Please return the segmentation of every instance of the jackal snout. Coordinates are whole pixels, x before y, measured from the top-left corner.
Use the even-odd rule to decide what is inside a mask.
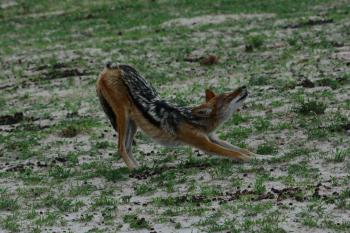
[[[229,117],[241,106],[248,95],[248,91],[246,86],[242,86],[231,92],[222,94],[223,100],[220,104],[220,94],[218,97],[218,106],[220,106],[220,108],[216,111],[218,111],[218,115],[222,116],[222,120],[226,120]]]

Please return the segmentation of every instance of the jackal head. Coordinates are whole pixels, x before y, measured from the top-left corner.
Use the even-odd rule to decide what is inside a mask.
[[[225,93],[216,95],[213,91],[209,90],[205,90],[206,98],[206,102],[192,109],[192,114],[197,117],[210,121],[214,121],[210,124],[215,128],[228,119],[242,104],[246,98],[248,94],[247,88],[244,86],[238,88],[232,92]]]

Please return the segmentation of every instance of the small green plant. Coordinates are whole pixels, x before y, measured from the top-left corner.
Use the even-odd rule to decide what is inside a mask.
[[[337,207],[338,208],[343,209],[350,210],[350,188],[346,188],[346,189],[341,191],[338,198],[337,196],[335,199],[335,203]]]
[[[330,157],[329,160],[337,163],[342,162],[346,159],[345,158],[350,156],[350,149],[344,150],[337,148],[333,157]]]
[[[20,228],[19,220],[18,219],[18,215],[16,214],[11,214],[13,215],[9,215],[0,222],[3,228],[11,232],[19,232]]]
[[[70,177],[73,173],[72,169],[61,167],[63,166],[56,166],[50,169],[48,175],[56,179],[65,179]]]
[[[279,100],[275,100],[271,102],[271,106],[275,108],[283,106],[285,104],[281,101]]]
[[[312,227],[317,227],[318,225],[317,218],[309,214],[306,214],[306,213],[302,216],[301,221],[302,224],[311,228]]]
[[[277,152],[277,148],[272,144],[265,143],[260,145],[259,145],[257,149],[257,153],[259,154],[266,155],[273,154]]]
[[[111,165],[103,164],[99,164],[96,168],[95,172],[96,176],[101,176],[105,178],[109,181],[113,181],[114,182],[127,179],[129,172],[128,168],[124,167],[115,169],[110,166]]]
[[[33,219],[38,216],[38,214],[35,210],[34,208],[32,209],[26,214],[26,218],[29,220]]]
[[[328,86],[332,88],[332,89],[336,89],[339,88],[340,84],[336,79],[328,78],[324,78],[317,81],[317,83],[318,85],[323,86]]]
[[[254,50],[255,49],[260,49],[264,43],[266,38],[264,35],[250,35],[245,38],[245,47],[247,52],[250,52]]]
[[[176,228],[174,229],[180,229],[181,227],[181,223],[177,222],[174,227]]]
[[[259,117],[260,118],[258,118],[253,122],[253,126],[255,127],[258,132],[262,132],[266,131],[270,127],[271,123],[270,121]]]
[[[11,210],[15,210],[19,208],[19,206],[17,201],[18,200],[12,197],[7,194],[3,193],[2,195],[0,192],[0,211],[3,210],[9,211]]]
[[[25,168],[24,170],[20,172],[19,177],[22,180],[27,183],[35,184],[40,183],[44,179],[41,175],[36,172],[35,172],[30,168]]]
[[[150,227],[148,222],[144,219],[146,218],[137,218],[139,217],[135,214],[126,214],[128,215],[124,215],[123,219],[125,223],[129,223],[130,227],[130,228],[137,229],[141,229],[145,228],[148,229]]]
[[[255,182],[254,189],[255,190],[257,194],[262,194],[266,192],[266,186],[264,184],[265,180],[266,179],[260,176],[258,177],[257,177]]]
[[[298,176],[306,178],[311,177],[316,177],[319,175],[318,170],[317,168],[313,168],[308,165],[308,164],[304,162],[305,163],[300,163],[290,164],[288,167],[288,173],[291,175]]]
[[[256,216],[260,213],[265,212],[272,208],[273,206],[271,202],[256,203],[252,203],[248,202],[241,206],[245,209],[245,211],[244,215],[247,216]]]
[[[326,139],[329,134],[329,133],[326,129],[322,128],[318,128],[314,127],[316,128],[312,128],[307,131],[308,139],[317,139],[321,140],[322,139]]]
[[[300,44],[300,39],[298,34],[296,33],[291,37],[289,37],[286,39],[288,44],[291,46],[298,46],[299,42]]]
[[[324,114],[325,110],[326,110],[327,106],[325,103],[317,101],[312,100],[305,102],[307,101],[302,100],[299,104],[298,106],[294,107],[294,111],[300,114],[305,115],[319,115]]]
[[[135,193],[138,195],[142,195],[153,191],[154,189],[151,184],[141,184],[136,187],[135,188]]]
[[[271,82],[270,81],[269,77],[265,76],[251,76],[249,80],[249,84],[253,86],[262,86],[267,85]]]
[[[97,187],[95,185],[87,184],[81,184],[83,185],[74,186],[69,190],[69,194],[74,197],[77,196],[84,195],[88,195],[97,190]]]
[[[67,138],[71,138],[76,136],[80,133],[80,129],[75,125],[68,125],[68,126],[61,130],[60,135],[63,137]]]
[[[79,159],[78,158],[78,154],[74,152],[69,152],[67,155],[67,160],[70,166],[74,166],[78,163]]]
[[[235,127],[226,134],[224,139],[227,139],[229,141],[231,140],[235,142],[236,144],[248,138],[252,132],[252,130],[251,128],[241,127]]]
[[[100,196],[96,199],[95,200],[93,206],[92,204],[93,208],[94,208],[102,206],[108,206],[116,208],[118,204],[118,201],[115,199],[111,197],[107,196],[107,194],[101,194],[101,196]]]
[[[52,226],[56,224],[61,221],[62,217],[60,216],[58,212],[46,212],[48,213],[43,213],[40,217],[35,220],[34,223],[41,226]]]
[[[84,222],[90,222],[94,217],[94,215],[89,213],[84,213],[86,214],[82,214],[79,220],[79,221]]]
[[[111,144],[107,141],[100,141],[98,142],[97,142],[95,146],[96,146],[97,149],[107,149],[110,145]]]

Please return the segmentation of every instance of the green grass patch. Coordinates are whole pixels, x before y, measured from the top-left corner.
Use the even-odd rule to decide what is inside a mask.
[[[146,228],[146,229],[150,228],[149,223],[144,219],[146,218],[140,218],[135,214],[127,214],[129,215],[124,215],[123,220],[124,222],[129,224],[132,229],[142,229]]]
[[[307,101],[303,101],[299,103],[299,105],[294,108],[294,111],[300,114],[305,115],[319,115],[324,114],[325,110],[326,110],[327,106],[325,103],[317,101],[311,100]]]

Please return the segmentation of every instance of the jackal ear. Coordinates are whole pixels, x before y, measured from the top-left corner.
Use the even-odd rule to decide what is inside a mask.
[[[192,114],[195,116],[200,117],[209,117],[210,113],[211,115],[212,109],[212,108],[208,106],[206,107],[201,107],[195,108],[192,110]]]
[[[215,98],[215,93],[212,91],[208,89],[205,90],[206,102],[210,101],[214,96]]]

